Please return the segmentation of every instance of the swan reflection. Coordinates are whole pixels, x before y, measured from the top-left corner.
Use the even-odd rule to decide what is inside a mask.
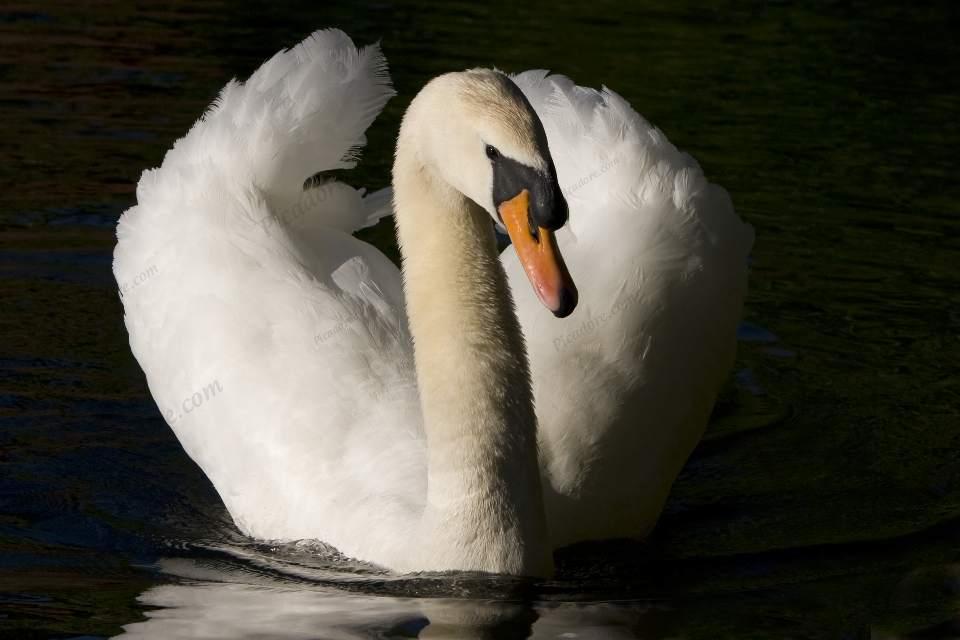
[[[648,604],[634,603],[565,604],[444,598],[416,598],[381,596],[345,591],[330,587],[278,581],[255,574],[227,574],[186,560],[164,561],[161,569],[178,576],[178,582],[152,587],[139,596],[146,620],[126,625],[120,637],[129,640],[138,638],[165,639],[173,638],[234,639],[254,638],[347,640],[381,638],[477,639],[511,638],[628,639],[653,637],[651,618],[659,618]]]

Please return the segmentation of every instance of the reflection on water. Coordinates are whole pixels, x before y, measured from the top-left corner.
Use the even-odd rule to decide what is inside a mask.
[[[718,637],[713,634],[734,631],[737,637],[808,637],[896,639],[954,637],[960,630],[960,616],[945,619],[932,603],[947,596],[955,614],[960,603],[960,565],[914,570],[894,585],[881,585],[887,611],[875,611],[873,620],[818,619],[816,625],[802,619],[803,610],[790,610],[780,598],[764,604],[749,590],[729,598],[678,603],[659,599],[580,599],[572,602],[550,597],[548,585],[540,585],[539,599],[496,583],[496,579],[475,577],[471,586],[453,585],[454,596],[438,597],[432,590],[442,591],[444,581],[463,581],[451,577],[413,578],[396,590],[400,595],[372,594],[379,588],[373,583],[335,586],[319,581],[239,569],[225,561],[173,559],[159,562],[161,570],[176,581],[150,587],[138,597],[146,619],[125,625],[121,637],[233,639],[253,638],[349,640],[375,638],[491,639],[512,638],[601,640]],[[830,596],[873,598],[871,592],[840,592],[819,596],[823,607]],[[836,603],[855,611],[863,604],[851,599]],[[420,581],[432,582],[425,595],[417,589]],[[754,615],[743,618],[743,601],[750,603],[746,611]],[[742,609],[731,617],[730,607]],[[918,635],[904,630],[920,628]],[[936,624],[916,625],[930,619]]]
[[[124,626],[124,637],[162,639],[184,637],[236,639],[251,638],[313,639],[319,636],[332,640],[356,640],[378,637],[459,640],[505,638],[578,638],[586,640],[651,637],[642,632],[645,620],[656,607],[640,603],[529,604],[520,602],[456,598],[417,598],[375,597],[307,584],[291,585],[268,580],[235,582],[233,575],[183,561],[162,563],[164,570],[180,575],[184,582],[153,587],[140,596],[141,603],[149,607],[145,621]]]
[[[0,417],[0,637],[110,637],[123,633],[156,637],[758,638],[942,638],[959,636],[960,541],[960,379],[956,370],[960,296],[956,112],[960,109],[960,52],[955,4],[722,2],[704,6],[651,0],[629,6],[608,0],[588,4],[325,2],[282,0],[227,5],[220,0],[57,3],[27,1],[0,7]],[[212,488],[167,429],[129,352],[110,262],[115,218],[132,203],[140,170],[158,164],[165,149],[193,123],[228,77],[245,75],[271,53],[326,24],[339,26],[363,42],[382,41],[399,94],[369,133],[370,144],[353,181],[376,189],[388,182],[392,142],[405,104],[430,76],[452,69],[491,64],[511,71],[547,66],[587,84],[612,86],[700,161],[711,178],[729,189],[740,213],[758,232],[736,371],[717,405],[709,431],[680,477],[653,538],[646,543],[590,545],[561,554],[555,581],[538,583],[459,576],[391,576],[344,560],[315,545],[259,546],[238,536]],[[392,228],[383,223],[364,235],[395,257]]]
[[[231,574],[216,571],[183,561],[162,563],[164,569],[180,576],[184,582],[151,587],[138,598],[143,605],[158,608],[146,611],[147,620],[125,626],[124,635],[136,638],[257,638],[270,637],[294,640],[316,638],[321,631],[325,638],[346,639],[380,637],[407,628],[415,632],[407,637],[416,637],[416,631],[425,625],[415,600],[394,600],[338,592],[333,589],[302,584],[285,585],[278,581],[236,582]]]

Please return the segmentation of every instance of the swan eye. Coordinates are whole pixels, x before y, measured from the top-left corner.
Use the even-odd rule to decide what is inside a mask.
[[[486,155],[489,159],[493,160],[497,159],[500,155],[499,151],[491,145],[486,145],[485,150]]]

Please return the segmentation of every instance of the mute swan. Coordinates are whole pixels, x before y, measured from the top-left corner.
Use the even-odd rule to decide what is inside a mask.
[[[399,571],[472,570],[523,575],[550,575],[553,549],[580,540],[644,535],[656,520],[672,483],[704,428],[716,393],[732,362],[753,231],[738,219],[724,190],[707,182],[693,159],[678,151],[613,92],[585,89],[539,70],[509,77],[479,69],[440,76],[421,90],[404,117],[395,152],[393,201],[404,275],[376,249],[350,235],[391,212],[389,191],[369,194],[333,180],[307,180],[317,172],[351,167],[370,123],[393,94],[383,58],[375,46],[358,50],[344,33],[328,29],[271,58],[244,83],[231,81],[205,116],[168,152],[161,167],[142,174],[135,205],[120,218],[114,264],[132,350],[146,374],[151,393],[188,454],[206,472],[241,531],[261,539],[319,538],[349,556]],[[496,255],[493,224],[506,226],[516,245]]]

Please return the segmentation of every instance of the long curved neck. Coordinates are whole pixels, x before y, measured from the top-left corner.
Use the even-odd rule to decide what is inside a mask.
[[[437,177],[416,155],[415,128],[406,119],[398,143],[394,174],[396,221],[402,255],[407,311],[415,345],[415,360],[428,448],[428,500],[423,517],[421,568],[468,570],[525,575],[548,575],[552,569],[551,550],[547,536],[536,448],[536,423],[525,347],[488,215]]]

